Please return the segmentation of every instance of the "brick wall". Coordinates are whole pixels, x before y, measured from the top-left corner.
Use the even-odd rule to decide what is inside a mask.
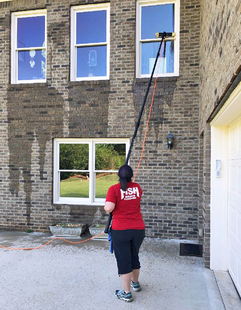
[[[240,44],[240,38],[241,26],[240,22],[241,4],[239,0],[224,1],[220,0],[212,1],[207,1],[201,0],[201,26],[200,49],[201,62],[200,63],[200,127],[199,131],[202,132],[205,127],[205,123],[219,100],[229,85],[240,66],[241,53]]]
[[[241,51],[240,46],[240,38],[241,26],[240,22],[241,4],[239,0],[223,1],[219,0],[213,1],[207,1],[201,0],[201,24],[200,47],[200,110],[199,133],[204,135],[204,141],[200,150],[203,155],[203,167],[200,178],[200,190],[202,202],[200,202],[204,225],[204,249],[205,263],[207,267],[209,266],[210,252],[209,246],[210,242],[210,172],[211,138],[210,125],[206,123],[211,113],[218,103],[220,99],[225,93],[240,68]]]
[[[19,0],[0,5],[0,42],[4,56],[3,65],[0,69],[1,93],[1,140],[3,144],[0,155],[1,186],[0,197],[0,228],[32,229],[37,231],[48,230],[49,225],[61,221],[82,221],[91,223],[101,210],[102,215],[101,220],[105,223],[106,217],[101,206],[54,205],[52,196],[53,178],[53,139],[59,137],[83,138],[98,137],[127,137],[131,139],[149,79],[135,79],[135,46],[136,4],[134,0],[110,1],[111,15],[110,27],[111,31],[110,81],[69,82],[70,20],[70,5],[93,3],[95,1],[49,1]],[[144,191],[142,207],[148,235],[153,237],[197,239],[199,220],[198,200],[199,146],[198,130],[199,104],[199,54],[200,10],[199,1],[181,0],[180,41],[180,75],[176,77],[158,79],[153,113],[150,122],[143,161],[136,179],[141,185]],[[10,85],[10,11],[29,10],[36,8],[48,8],[48,31],[47,84]],[[139,159],[150,102],[152,86],[140,129],[131,155],[131,165],[136,169]],[[169,132],[175,137],[173,150],[167,150],[166,137]]]
[[[203,217],[203,255],[206,268],[207,267],[209,267],[210,261],[210,189],[211,159],[211,129],[208,123],[206,126],[204,133],[203,142],[203,176],[202,174],[203,183],[201,189],[202,190],[201,199],[202,199],[201,206]]]

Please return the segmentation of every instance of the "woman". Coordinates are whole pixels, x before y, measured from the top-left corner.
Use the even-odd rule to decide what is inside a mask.
[[[145,227],[140,210],[140,202],[142,194],[142,190],[139,184],[131,181],[133,174],[132,167],[125,165],[119,169],[118,175],[121,182],[110,187],[108,191],[104,208],[107,213],[113,212],[113,216],[111,234],[115,256],[117,261],[118,271],[122,281],[123,289],[121,290],[117,290],[115,294],[117,298],[128,302],[132,301],[131,287],[135,291],[140,291],[141,287],[138,281],[140,272],[139,249],[145,236]]]

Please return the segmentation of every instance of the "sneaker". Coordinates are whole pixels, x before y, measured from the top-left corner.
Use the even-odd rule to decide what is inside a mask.
[[[131,288],[135,291],[137,292],[141,290],[141,287],[138,281],[137,282],[133,282],[131,279]]]
[[[125,293],[124,290],[116,290],[115,295],[117,298],[123,300],[127,302],[131,302],[133,300],[132,298],[132,294],[130,293]]]

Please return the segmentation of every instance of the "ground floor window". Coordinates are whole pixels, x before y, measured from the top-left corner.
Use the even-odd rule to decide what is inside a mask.
[[[118,178],[117,174],[118,170],[125,162],[126,155],[129,148],[129,139],[55,139],[54,144],[54,203],[69,204],[103,204],[109,187],[118,182]]]

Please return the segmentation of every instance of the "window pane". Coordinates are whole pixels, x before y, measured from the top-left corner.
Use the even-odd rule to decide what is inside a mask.
[[[89,145],[87,144],[60,144],[60,169],[63,170],[88,170],[89,154]]]
[[[61,172],[60,175],[60,197],[72,197],[89,198],[89,174],[87,173],[77,173]]]
[[[83,12],[77,13],[76,38],[76,43],[79,44],[93,43],[106,42],[106,12],[104,9],[103,11],[85,12]]]
[[[121,166],[125,164],[126,150],[126,145],[124,144],[96,144],[95,147],[95,170],[118,170]]]
[[[118,183],[118,178],[117,173],[96,173],[96,183],[95,194],[95,198],[106,198],[107,192],[110,186],[114,185],[114,184]]]
[[[154,42],[150,43],[142,43],[141,50],[141,74],[151,74],[155,61],[160,43],[161,42],[152,43]],[[173,73],[174,71],[174,42],[172,41],[167,41],[166,44],[166,52],[163,51],[163,56],[160,65],[159,72],[157,73]],[[155,72],[156,72],[158,67],[158,62],[156,68]]]
[[[166,5],[144,6],[141,11],[142,15],[141,24],[141,39],[147,39],[156,38],[154,33],[161,32],[173,32],[174,30],[174,4],[166,4]]]
[[[17,27],[17,47],[19,48],[40,47],[45,47],[45,16],[34,16],[36,17],[32,17],[18,18]]]
[[[32,50],[30,51],[19,51],[18,54],[18,80],[28,80],[45,79],[46,77],[46,54],[45,50],[40,50],[36,51]]]
[[[102,76],[106,76],[107,72],[107,47],[105,46],[97,46],[93,47],[82,47],[77,49],[77,77],[83,77]]]

